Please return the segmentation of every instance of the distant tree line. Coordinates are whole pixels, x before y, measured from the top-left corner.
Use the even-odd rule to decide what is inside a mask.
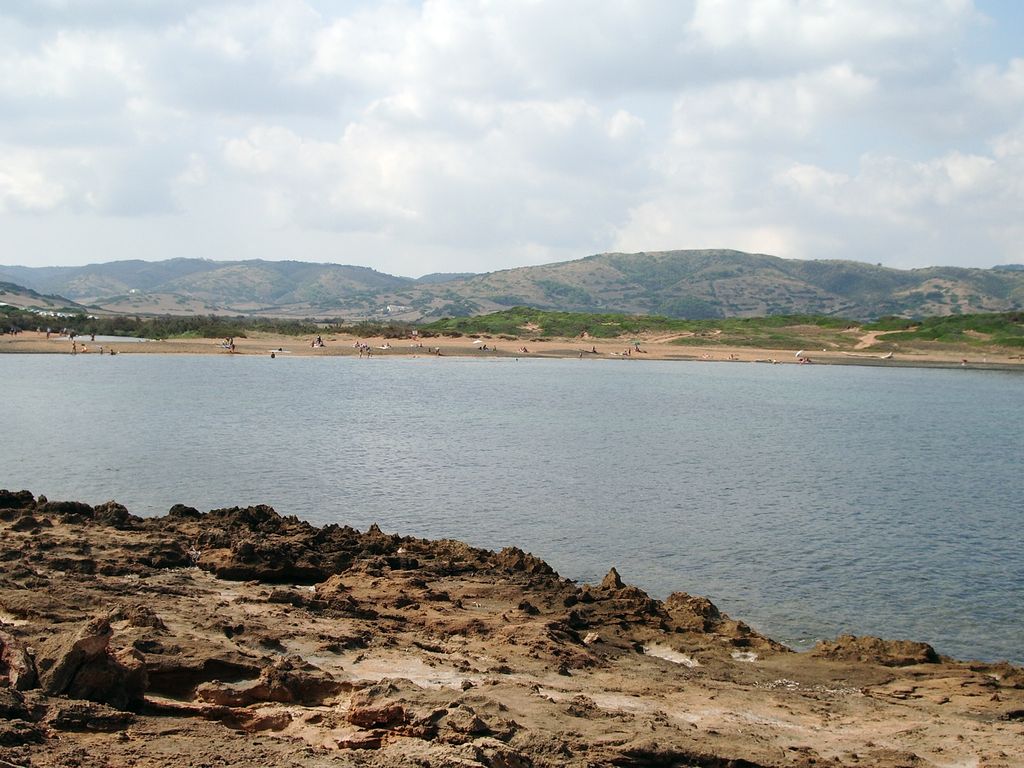
[[[420,337],[478,335],[518,338],[580,337],[609,338],[652,332],[691,333],[695,344],[712,335],[753,344],[796,342],[800,337],[785,333],[783,329],[813,328],[835,332],[850,328],[882,332],[879,342],[922,341],[954,343],[982,341],[999,346],[1024,347],[1024,312],[949,315],[914,319],[892,316],[865,323],[832,316],[806,315],[775,315],[766,317],[687,320],[658,316],[546,311],[524,306],[475,317],[448,317],[423,325],[394,321],[352,321],[206,315],[145,317],[73,315],[55,318],[10,306],[0,306],[0,332],[41,329],[66,330],[82,335],[130,336],[157,339],[182,338],[243,338],[254,333],[300,336],[337,333],[363,337],[407,338],[415,331]]]

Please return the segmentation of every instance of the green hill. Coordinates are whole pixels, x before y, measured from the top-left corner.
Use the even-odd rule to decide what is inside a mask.
[[[219,261],[176,259],[161,262],[127,261],[75,267],[0,267],[0,277],[44,293],[59,293],[75,301],[127,313],[177,314],[204,313],[387,319],[410,321],[484,314],[517,306],[563,311],[647,315],[694,319],[788,315],[824,315],[864,320],[889,315],[913,317],[1014,311],[1024,307],[1024,270],[1012,265],[991,269],[946,267],[900,270],[851,261],[805,261],[727,250],[676,251],[599,254],[571,261],[478,274],[427,275],[417,280],[385,274],[365,267],[292,261]]]

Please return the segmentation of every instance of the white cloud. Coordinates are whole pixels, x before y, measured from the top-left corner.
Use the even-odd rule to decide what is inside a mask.
[[[5,212],[17,211],[42,212],[57,207],[65,197],[65,190],[62,184],[49,176],[40,158],[32,152],[6,150],[0,153],[0,211]]]
[[[35,252],[30,235],[53,215],[88,217],[137,235],[131,220],[179,219],[190,234],[177,255],[252,255],[333,260],[353,251],[369,266],[417,271],[482,270],[612,249],[730,247],[802,257],[849,257],[911,265],[936,260],[985,264],[1019,260],[1024,90],[1024,50],[998,61],[973,62],[957,51],[988,29],[970,0],[755,0],[535,1],[513,4],[448,0],[330,3],[317,0],[177,0],[165,2],[17,0],[0,9],[0,147],[0,220],[21,238],[7,247]]]

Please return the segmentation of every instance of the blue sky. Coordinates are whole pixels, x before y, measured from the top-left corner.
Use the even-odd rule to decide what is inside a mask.
[[[798,258],[851,259],[903,268],[942,264],[982,267],[1024,259],[1024,3],[961,0],[605,0],[369,2],[183,0],[13,0],[0,8],[0,264],[76,264],[130,258],[292,259],[359,264],[411,276],[437,271],[481,271],[581,257],[595,252],[724,247]]]

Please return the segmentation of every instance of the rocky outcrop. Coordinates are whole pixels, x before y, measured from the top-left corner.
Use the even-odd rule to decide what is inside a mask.
[[[686,593],[678,592],[671,594],[664,603],[665,609],[670,619],[669,624],[673,630],[700,634],[717,638],[725,642],[731,647],[755,651],[762,655],[772,653],[785,653],[789,651],[785,646],[755,631],[744,622],[731,619],[728,615],[724,614],[706,597],[693,596]]]
[[[44,644],[37,653],[36,660],[40,686],[45,693],[52,696],[60,695],[108,704],[120,709],[135,707],[141,703],[146,686],[146,673],[140,657],[128,650],[115,655],[109,649],[112,631],[109,619],[105,617],[96,617],[74,630],[59,634]]]
[[[0,762],[40,767],[95,764],[158,766],[174,761],[200,765],[391,766],[438,765],[498,768],[669,765],[736,765],[796,768],[936,763],[1024,763],[1017,731],[1024,708],[1024,672],[1011,665],[966,665],[935,657],[929,646],[844,637],[809,654],[793,654],[701,598],[677,592],[663,602],[626,583],[614,567],[598,584],[579,586],[560,577],[544,561],[513,546],[494,553],[451,540],[432,541],[334,525],[319,528],[264,506],[226,508],[205,514],[179,504],[164,518],[138,519],[114,501],[93,507],[0,490],[0,637]]]
[[[939,662],[940,658],[934,649],[927,643],[899,640],[886,640],[871,636],[841,635],[833,641],[822,641],[812,649],[811,654],[817,657],[837,661],[842,661],[878,664],[891,667],[898,667],[922,664],[934,664]]]
[[[343,692],[351,689],[351,684],[336,681],[331,675],[311,666],[303,668],[286,659],[263,668],[258,680],[231,685],[216,681],[202,684],[196,688],[196,696],[202,701],[227,707],[244,707],[257,703],[272,702],[305,706],[322,706],[330,702]]]

